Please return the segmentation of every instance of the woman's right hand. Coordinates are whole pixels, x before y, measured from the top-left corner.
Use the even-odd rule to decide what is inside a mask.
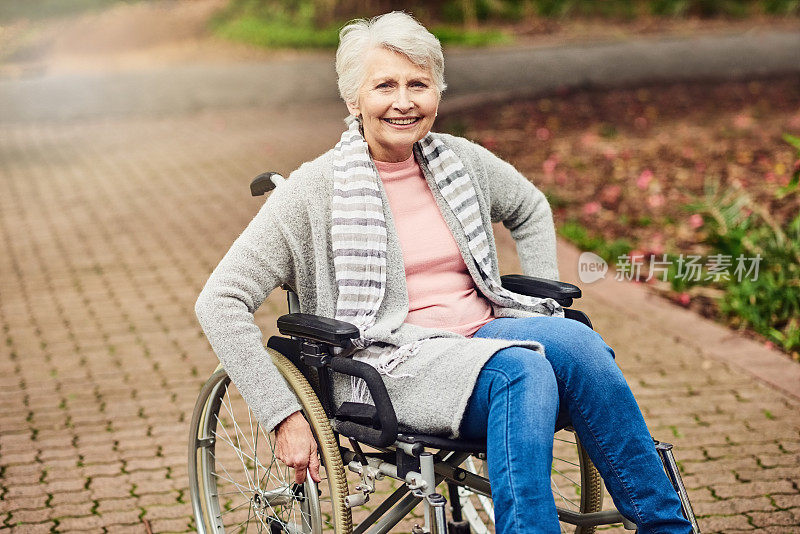
[[[303,483],[306,477],[307,468],[312,478],[316,483],[322,481],[319,474],[320,464],[317,452],[317,445],[308,423],[300,411],[296,411],[276,426],[276,434],[275,456],[282,462],[295,470],[295,482],[299,484]]]

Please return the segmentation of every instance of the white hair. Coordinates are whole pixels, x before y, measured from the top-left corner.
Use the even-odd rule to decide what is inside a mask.
[[[436,88],[440,94],[445,90],[444,73],[444,60],[441,45],[438,39],[409,14],[399,11],[395,11],[369,19],[357,19],[344,26],[340,32],[340,40],[336,55],[336,69],[340,95],[346,103],[356,104],[358,100],[358,92],[366,76],[365,56],[372,49],[383,47],[406,56],[412,63],[430,70]]]

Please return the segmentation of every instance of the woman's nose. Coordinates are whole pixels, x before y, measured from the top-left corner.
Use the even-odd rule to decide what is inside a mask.
[[[398,92],[394,103],[394,107],[399,111],[404,113],[408,111],[414,107],[414,103],[409,97],[408,91],[404,88],[400,88]]]

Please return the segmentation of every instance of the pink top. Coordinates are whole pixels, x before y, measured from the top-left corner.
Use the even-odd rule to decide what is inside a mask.
[[[407,161],[394,163],[374,161],[385,189],[393,216],[403,255],[409,300],[409,312],[405,322],[419,326],[447,330],[469,337],[494,318],[490,304],[478,291],[461,255],[454,237],[442,216],[420,168],[412,155]]]

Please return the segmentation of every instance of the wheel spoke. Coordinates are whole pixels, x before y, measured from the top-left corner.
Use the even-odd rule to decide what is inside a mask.
[[[220,516],[231,513],[232,512],[239,509],[240,508],[245,505],[249,505],[251,504],[249,500],[248,500],[230,509],[224,511],[220,513]]]
[[[227,481],[233,484],[238,488],[244,488],[249,491],[251,489],[241,485],[230,478],[225,477],[221,474],[216,472],[211,472],[212,475]],[[243,496],[249,500],[250,497],[246,494],[240,489],[239,492]],[[230,477],[229,473],[227,477]],[[225,470],[224,465],[223,468]]]
[[[580,483],[577,482],[573,479],[569,477],[564,473],[555,468],[551,468],[551,470],[558,474],[565,479],[572,483],[575,487],[580,487]]]
[[[565,458],[554,458],[554,461],[557,461],[568,464],[575,467],[580,467],[580,464],[575,462],[564,459]]]
[[[560,490],[558,485],[556,481],[551,478],[552,485],[555,486],[554,492],[559,496],[566,506],[567,503],[571,504],[573,508],[580,508],[575,503],[575,502],[566,497]]]

